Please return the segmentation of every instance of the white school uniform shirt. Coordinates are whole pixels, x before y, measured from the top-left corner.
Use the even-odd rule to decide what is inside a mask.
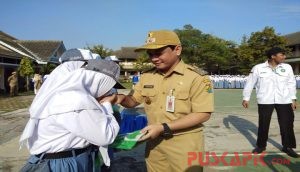
[[[284,63],[278,64],[273,70],[269,64],[267,60],[265,63],[258,64],[253,67],[249,76],[248,76],[246,84],[243,91],[243,100],[249,101],[253,87],[255,86],[256,90],[257,102],[259,104],[288,104],[292,103],[292,99],[296,99],[296,83],[292,68],[289,64]]]
[[[110,163],[107,151],[107,146],[113,142],[117,135],[119,130],[119,126],[113,115],[113,111],[110,102],[105,102],[101,104],[95,99],[102,96],[110,90],[115,85],[116,81],[111,77],[99,72],[88,70],[82,68],[76,69],[77,65],[74,68],[69,66],[65,68],[62,66],[52,73],[34,99],[30,109],[30,118],[20,138],[21,147],[25,142],[31,154],[50,153],[58,152],[75,148],[83,148],[90,144],[92,144],[100,146],[100,151],[105,164],[109,167]],[[68,73],[65,69],[71,69]]]
[[[95,110],[84,110],[65,113],[61,115],[52,115],[47,118],[39,120],[37,128],[39,129],[34,132],[32,138],[29,142],[29,148],[30,154],[39,154],[44,152],[49,153],[59,152],[67,150],[71,148],[84,148],[92,143],[96,145],[102,145],[102,146],[111,144],[114,140],[119,130],[119,127],[117,122],[113,116],[113,111],[110,102],[104,102],[101,107],[101,109]],[[34,141],[34,143],[30,141]]]

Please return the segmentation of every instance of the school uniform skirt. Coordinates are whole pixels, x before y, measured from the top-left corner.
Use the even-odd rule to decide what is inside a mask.
[[[100,164],[98,152],[99,150],[97,146],[92,145],[85,148],[79,149],[73,149],[66,151],[55,153],[44,153],[37,155],[31,155],[24,167],[19,171],[24,172],[33,172],[37,171],[50,172],[91,172],[100,171]]]

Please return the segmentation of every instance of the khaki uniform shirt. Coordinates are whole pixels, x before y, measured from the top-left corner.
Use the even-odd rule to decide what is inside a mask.
[[[11,75],[8,79],[9,85],[11,87],[12,87],[16,86],[18,82],[18,79],[16,74]]]
[[[34,88],[39,89],[41,87],[42,83],[42,76],[39,74],[34,74],[34,79],[33,77],[34,84]]]
[[[211,82],[208,76],[202,75],[194,68],[186,64],[181,60],[176,66],[173,71],[166,75],[162,74],[157,69],[153,69],[142,74],[140,80],[134,88],[133,98],[134,97],[138,103],[144,103],[145,111],[147,115],[148,124],[155,124],[166,123],[183,117],[184,116],[194,112],[213,112],[214,108],[213,91]],[[166,112],[166,100],[168,95],[172,95],[175,96],[175,107],[174,112]],[[194,132],[202,130],[202,123],[200,125],[190,128],[174,132],[175,135],[186,133]]]

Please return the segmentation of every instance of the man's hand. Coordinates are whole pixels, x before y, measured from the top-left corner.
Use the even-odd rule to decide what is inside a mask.
[[[297,103],[296,100],[293,100],[292,103],[292,109],[295,111],[297,107]]]
[[[145,135],[141,137],[139,141],[143,141],[152,138],[150,139],[154,139],[156,138],[162,133],[164,129],[163,130],[163,125],[161,124],[152,124],[154,125],[149,125],[142,129],[141,132],[141,133],[145,133]]]
[[[242,104],[244,108],[248,108],[249,106],[249,101],[243,100]]]
[[[136,102],[135,98],[134,98],[131,96],[129,95],[119,94],[118,93],[117,98],[116,104],[119,104],[123,106],[124,107],[128,108],[132,108],[140,104],[137,102]]]

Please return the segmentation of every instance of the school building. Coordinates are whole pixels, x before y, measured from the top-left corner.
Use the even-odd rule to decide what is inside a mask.
[[[291,65],[293,68],[295,74],[298,75],[300,74],[300,31],[298,32],[297,32],[285,35],[284,36],[287,40],[287,45],[291,50],[291,54],[288,54],[286,59],[285,62],[291,64]]]
[[[14,70],[16,72],[20,64],[21,58],[27,57],[33,60],[34,64],[38,66],[45,65],[49,63],[59,63],[58,59],[63,52],[66,51],[63,41],[45,40],[20,40],[0,30],[0,93],[7,92],[9,91],[9,87],[7,81],[8,78]],[[23,78],[19,77],[19,89],[22,90],[25,82]]]

